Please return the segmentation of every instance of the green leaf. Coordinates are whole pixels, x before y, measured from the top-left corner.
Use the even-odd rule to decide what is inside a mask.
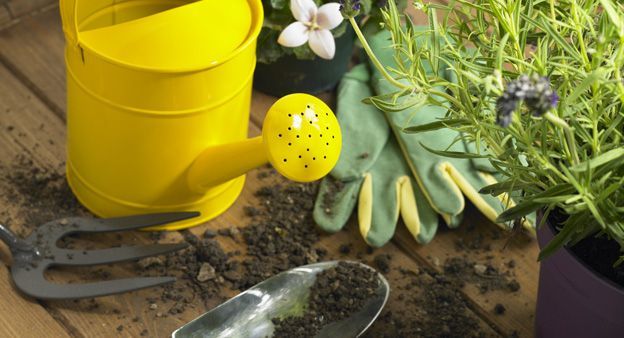
[[[300,46],[292,48],[292,50],[296,57],[300,60],[313,60],[316,56],[314,53],[310,48],[308,44],[305,44]]]
[[[575,191],[573,186],[570,184],[559,184],[544,191],[530,196],[525,196],[523,201],[511,208],[506,210],[498,216],[497,221],[501,223],[519,218],[527,215],[545,206],[545,204],[536,202],[535,199],[542,198],[559,196],[573,193]]]
[[[384,112],[400,112],[410,108],[417,110],[418,108],[426,103],[426,96],[421,94],[406,94],[405,91],[398,92],[365,98],[362,102],[373,105]]]
[[[593,84],[598,81],[604,78],[606,71],[602,68],[596,70],[589,74],[573,92],[566,99],[566,105],[572,105],[578,98],[582,94]]]
[[[347,21],[343,21],[340,25],[333,30],[331,31],[333,36],[335,39],[340,37],[345,34],[345,33],[347,30],[347,26],[349,26],[348,22]]]
[[[609,17],[613,25],[617,27],[621,36],[624,34],[624,19],[623,17],[622,19],[616,10],[615,6],[611,0],[599,0],[602,5],[603,8]]]
[[[474,153],[461,152],[451,151],[446,151],[436,150],[428,147],[421,142],[420,145],[428,151],[437,155],[452,158],[474,159],[477,158],[488,158],[488,156]]]
[[[550,37],[557,41],[558,46],[566,50],[567,53],[576,58],[574,59],[581,59],[580,54],[577,50],[573,48],[571,44],[562,37],[559,32],[554,29],[545,16],[541,11],[540,13],[540,19],[535,20],[523,14],[523,18],[527,21],[546,32]]]
[[[515,220],[521,218],[538,210],[544,206],[538,203],[534,203],[533,201],[523,201],[508,209],[502,212],[496,219],[496,223],[502,223]]]
[[[484,187],[479,190],[479,193],[484,194],[489,194],[493,196],[497,196],[503,193],[507,193],[511,191],[523,190],[531,187],[535,184],[529,183],[522,183],[512,180],[502,182],[498,182]]]
[[[402,129],[403,132],[408,133],[417,133],[435,130],[446,128],[450,128],[464,125],[468,125],[471,123],[466,119],[445,119],[421,125],[412,126]]]
[[[588,170],[594,169],[598,167],[613,161],[618,161],[624,158],[624,148],[616,148],[609,151],[591,159],[591,160],[580,163],[570,168],[571,171],[576,172],[584,172]]]

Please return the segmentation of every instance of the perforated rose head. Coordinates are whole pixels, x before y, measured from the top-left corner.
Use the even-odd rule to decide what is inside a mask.
[[[263,140],[270,162],[282,175],[294,181],[305,182],[317,180],[328,174],[338,161],[342,144],[340,127],[336,117],[329,107],[321,100],[313,96],[305,94],[291,94],[280,99],[270,108],[266,115],[263,127]]]

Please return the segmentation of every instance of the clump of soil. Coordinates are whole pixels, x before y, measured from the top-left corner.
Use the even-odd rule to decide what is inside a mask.
[[[307,306],[303,315],[290,317],[272,319],[275,326],[273,337],[278,338],[303,338],[316,336],[324,326],[347,318],[352,314],[358,312],[375,293],[379,286],[379,281],[375,272],[356,263],[340,262],[336,267],[325,270],[318,274],[314,283],[311,288]]]
[[[380,254],[376,256],[375,255],[374,260],[375,265],[382,273],[386,274],[390,272],[391,262],[392,258],[391,255],[387,254]]]
[[[313,248],[320,236],[312,217],[312,211],[317,190],[317,184],[305,184],[289,183],[284,185],[278,184],[260,188],[255,194],[262,203],[258,208],[251,207],[247,208],[247,213],[253,220],[247,227],[243,227],[240,231],[247,247],[247,257],[242,260],[241,277],[234,286],[242,291],[273,275],[291,268],[320,261],[326,254],[324,249]]]
[[[157,297],[150,297],[147,301],[154,310],[158,309],[157,302],[174,303],[165,309],[166,314],[173,315],[184,312],[188,306],[200,298],[206,306],[214,306],[216,302],[224,300],[221,296],[221,291],[224,286],[228,276],[238,269],[238,262],[229,259],[233,254],[225,252],[217,241],[211,238],[199,239],[189,233],[185,233],[185,240],[190,246],[183,250],[162,257],[149,257],[136,263],[139,268],[139,274],[143,276],[162,276],[167,275],[176,277],[178,282],[162,286]],[[154,313],[163,315],[162,310]]]

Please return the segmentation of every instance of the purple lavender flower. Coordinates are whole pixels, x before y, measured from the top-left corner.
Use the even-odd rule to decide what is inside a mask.
[[[507,127],[512,121],[513,113],[517,108],[519,103],[523,101],[531,113],[535,116],[540,116],[557,106],[559,99],[558,95],[551,88],[549,79],[545,77],[540,77],[535,74],[532,76],[523,75],[508,84],[503,93],[497,100],[496,106],[497,112],[497,124],[503,127]]]
[[[339,1],[340,5],[340,10],[344,18],[348,19],[356,16],[360,13],[361,7],[361,5],[360,0],[341,0]]]

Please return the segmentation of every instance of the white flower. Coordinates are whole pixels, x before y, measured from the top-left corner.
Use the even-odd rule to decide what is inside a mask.
[[[318,8],[313,0],[291,0],[290,5],[291,11],[294,17],[297,21],[290,24],[283,30],[278,39],[278,43],[286,47],[298,47],[308,42],[311,49],[318,56],[325,59],[333,59],[335,52],[335,42],[331,30],[337,27],[342,22],[343,17],[340,11],[340,4],[335,2],[324,4]]]

